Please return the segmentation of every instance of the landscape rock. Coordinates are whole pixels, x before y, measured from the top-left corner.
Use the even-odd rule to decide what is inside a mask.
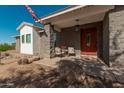
[[[5,56],[9,56],[10,54],[9,53],[5,53]]]
[[[32,58],[28,58],[30,64],[31,63],[35,60]]]
[[[40,57],[36,56],[35,57],[34,55],[33,60],[36,61],[40,60]]]
[[[113,85],[113,88],[124,88],[124,84],[117,83],[113,83],[112,87]]]
[[[20,65],[21,64],[25,65],[23,64],[29,64],[29,60],[26,58],[22,58],[20,59],[19,59],[17,63]]]
[[[40,57],[35,56],[33,57],[28,58],[29,62],[29,63],[33,63],[32,62],[40,60]]]
[[[20,65],[22,62],[22,60],[20,59],[16,62]]]

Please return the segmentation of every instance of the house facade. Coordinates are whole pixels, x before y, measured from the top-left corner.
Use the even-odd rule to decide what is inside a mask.
[[[76,55],[80,56],[85,55],[95,55],[100,59],[110,66],[121,65],[119,66],[124,66],[124,61],[123,63],[124,57],[124,6],[108,5],[84,5],[80,6],[72,6],[43,17],[39,20],[40,23],[44,22],[44,30],[40,35],[40,41],[36,40],[32,40],[41,44],[39,45],[40,44],[35,45],[35,48],[32,43],[30,46],[31,47],[24,45],[26,47],[22,47],[21,52],[24,53],[30,50],[30,54],[33,54],[31,48],[33,45],[32,49],[39,49],[40,55],[45,58],[51,58],[55,57],[55,50],[54,52],[55,47],[60,47],[58,46],[64,45],[68,47],[74,47],[76,52]],[[37,37],[31,37],[34,39],[39,36],[35,36]],[[27,34],[31,31],[25,30],[28,32]],[[21,35],[24,33],[20,33]],[[21,29],[24,30],[25,28]],[[24,32],[22,31],[21,31],[19,32]],[[33,33],[33,31],[30,32]]]
[[[124,65],[124,61],[123,63],[124,57],[124,15],[124,6],[104,5],[88,5],[84,6],[71,6],[71,7],[54,13],[41,18],[40,21],[42,21],[45,23],[44,27],[45,31],[44,33],[48,36],[43,35],[42,38],[42,42],[44,45],[42,46],[43,52],[42,52],[44,57],[53,57],[54,53],[54,48],[64,43],[67,46],[72,46],[74,47],[76,51],[76,55],[95,55],[100,59],[104,61],[107,65],[111,66],[120,65]],[[77,29],[78,26],[78,31]]]

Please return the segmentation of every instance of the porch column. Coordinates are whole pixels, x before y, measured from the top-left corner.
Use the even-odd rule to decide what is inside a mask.
[[[50,25],[50,58],[56,57],[55,56],[55,50],[54,52],[55,46],[55,38],[54,25]]]
[[[54,56],[54,47],[55,43],[54,40],[53,29],[51,25],[52,24],[46,24],[44,27],[45,32],[44,33],[41,37],[41,49],[42,51],[41,52],[44,58],[50,58]]]
[[[43,57],[46,58],[50,58],[50,24],[46,24],[44,27],[44,31],[45,30],[41,38],[41,49],[42,51],[41,52]]]
[[[124,67],[124,10],[120,10],[122,11],[114,12],[110,13],[109,16],[109,56],[110,64],[111,66],[115,66],[121,68],[119,67]]]
[[[108,14],[110,13],[106,13],[104,17],[103,24],[103,34],[102,32],[103,36],[102,34],[103,43],[102,41],[103,45],[102,43],[103,46],[102,49],[103,47],[102,52],[102,58],[104,62],[108,65],[110,65],[109,58],[109,19]],[[100,46],[100,48],[101,48],[101,47]]]

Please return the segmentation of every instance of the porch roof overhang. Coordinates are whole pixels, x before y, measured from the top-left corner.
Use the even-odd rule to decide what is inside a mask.
[[[74,6],[68,9],[52,14],[47,16],[40,19],[40,21],[42,21],[47,24],[47,23],[51,23],[51,24],[56,26],[60,28],[64,28],[73,26],[77,25],[76,19],[80,20],[79,21],[78,24],[81,25],[90,23],[95,22],[102,21],[104,18],[105,13],[110,10],[114,8],[114,5],[84,5],[80,6]]]

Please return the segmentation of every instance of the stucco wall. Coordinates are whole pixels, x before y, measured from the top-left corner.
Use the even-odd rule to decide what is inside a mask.
[[[98,58],[102,59],[103,57],[103,26],[102,28],[103,23],[102,22],[98,22],[96,25],[97,31],[97,54]]]
[[[40,36],[38,31],[34,28],[33,29],[33,42],[34,40],[33,45],[33,54],[36,55],[40,55],[41,49],[40,47],[42,46],[40,44],[43,42],[40,42]]]
[[[110,58],[110,64],[111,66],[115,66],[124,67],[124,10],[119,11],[111,12],[109,15],[109,33],[110,31],[109,35],[110,33],[109,39],[109,43],[110,51],[109,56],[110,54],[109,60]]]
[[[103,61],[108,65],[109,65],[109,20],[108,13],[106,13],[106,14],[103,21],[103,45],[102,43],[103,47],[103,51],[102,54],[103,52],[102,57]]]
[[[20,40],[21,44],[21,51],[19,51],[23,54],[31,54],[32,56],[33,52],[33,28],[29,26],[25,26],[20,30],[20,34],[21,38]],[[26,43],[26,34],[31,34],[31,43]],[[25,35],[25,43],[22,43],[22,35]]]
[[[81,44],[80,46],[81,40],[80,42],[81,38],[80,35],[81,37],[81,31],[74,31],[76,30],[72,27],[73,28],[63,29],[62,30],[60,33],[61,37],[60,35],[60,40],[61,40],[60,44],[64,43],[67,47],[74,47],[76,51],[76,54],[80,55],[80,48]]]

